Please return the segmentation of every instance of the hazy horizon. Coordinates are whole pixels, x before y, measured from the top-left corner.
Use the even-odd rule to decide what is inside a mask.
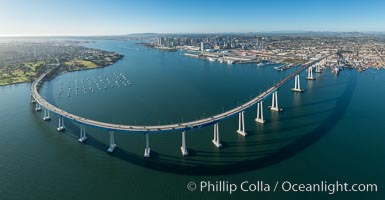
[[[289,31],[282,31],[250,32],[197,32],[193,33],[185,32],[177,32],[163,33],[151,32],[135,33],[119,34],[97,35],[85,35],[87,34],[81,35],[0,35],[0,38],[18,38],[27,37],[25,38],[32,37],[118,37],[122,36],[141,35],[151,34],[158,35],[207,35],[226,34],[230,35],[235,34],[233,35],[252,34],[313,34],[311,33],[320,34],[324,34],[322,33],[329,34],[345,34],[349,33],[368,34],[385,34],[385,31],[293,31],[287,30]]]
[[[290,2],[281,0],[267,1],[252,1],[244,0],[234,2],[228,1],[205,1],[201,0],[193,1],[180,1],[172,0],[158,1],[154,0],[136,1],[128,1],[116,0],[108,1],[92,0],[76,1],[72,0],[62,1],[37,0],[33,1],[23,0],[0,0],[2,4],[0,8],[0,23],[3,27],[0,31],[0,36],[6,37],[51,36],[116,36],[130,34],[150,33],[167,34],[200,34],[233,33],[316,32],[385,32],[385,15],[382,10],[385,6],[385,2],[380,0],[358,1],[352,1],[342,0],[337,2],[332,0],[316,1],[299,0]]]

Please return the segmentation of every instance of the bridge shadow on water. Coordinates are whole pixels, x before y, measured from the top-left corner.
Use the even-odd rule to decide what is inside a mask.
[[[263,149],[244,152],[221,152],[219,153],[211,151],[204,151],[188,149],[189,155],[186,157],[160,154],[155,151],[151,150],[151,158],[146,158],[137,154],[126,151],[117,147],[115,151],[111,155],[117,158],[136,165],[150,169],[168,173],[197,176],[211,176],[238,173],[255,170],[273,165],[285,160],[297,154],[316,142],[331,130],[342,118],[347,109],[356,85],[356,73],[351,73],[348,81],[344,90],[339,98],[316,102],[314,104],[336,100],[335,107],[327,117],[322,122],[313,122],[300,125],[301,127],[306,126],[313,126],[319,124],[314,129],[304,134],[294,136],[277,138],[268,138],[262,141],[245,141],[241,144],[249,146],[264,145],[284,143],[289,143],[276,149]],[[105,152],[107,145],[89,136],[86,144]],[[245,160],[235,161],[223,160],[214,158],[219,156],[241,158]],[[262,130],[249,134],[256,136],[256,134],[279,132],[280,128],[266,131]],[[231,146],[242,146],[239,142],[222,142],[224,147]],[[193,159],[195,158],[208,158],[210,159],[204,160]],[[71,129],[78,129],[74,124]],[[288,129],[294,129],[298,126],[293,126]]]
[[[337,100],[340,98],[333,98],[325,100],[324,100],[311,103],[303,104],[301,104],[300,107],[306,107],[314,106],[320,104],[332,102]],[[299,107],[299,106],[287,106],[289,107],[284,107],[284,111],[288,111],[298,109]]]

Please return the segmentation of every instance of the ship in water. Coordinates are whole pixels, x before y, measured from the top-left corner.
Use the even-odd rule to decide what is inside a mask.
[[[229,64],[230,65],[234,63],[234,61],[232,60],[228,60],[226,61],[228,65]]]
[[[259,67],[270,65],[275,63],[265,60],[262,61],[257,63],[256,66]]]
[[[339,69],[338,67],[334,67],[331,72],[337,75],[338,75],[340,70]]]
[[[286,65],[275,67],[273,68],[276,69],[278,71],[283,71],[289,69],[295,65],[293,64],[288,64],[290,65]]]
[[[211,62],[217,61],[216,60],[216,59],[212,57],[207,57],[207,59]]]
[[[264,63],[260,62],[259,64],[258,62],[256,66],[259,67],[264,66]]]

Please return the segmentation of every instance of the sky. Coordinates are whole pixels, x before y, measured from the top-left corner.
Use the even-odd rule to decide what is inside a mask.
[[[357,31],[361,32],[372,31],[385,32],[385,0],[262,0],[151,0],[10,0],[0,0],[0,36],[38,36],[117,35],[135,33],[214,33],[239,32],[329,31],[344,32]]]

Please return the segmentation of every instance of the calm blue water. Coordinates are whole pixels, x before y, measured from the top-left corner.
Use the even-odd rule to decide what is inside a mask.
[[[279,105],[285,109],[282,113],[270,112],[267,108],[271,103],[271,98],[264,101],[266,125],[255,124],[255,107],[246,111],[246,131],[250,134],[246,137],[236,134],[238,118],[231,118],[220,123],[220,131],[223,148],[218,149],[211,143],[213,128],[209,127],[187,132],[187,146],[191,156],[182,157],[180,152],[181,136],[179,132],[151,135],[150,142],[152,157],[148,159],[143,158],[145,141],[143,134],[116,133],[116,142],[118,147],[112,155],[105,152],[108,147],[108,135],[106,131],[87,127],[88,140],[84,145],[77,142],[79,132],[78,125],[66,122],[67,130],[63,133],[56,132],[57,118],[48,123],[42,120],[42,114],[34,112],[29,96],[29,84],[0,87],[0,126],[1,130],[0,151],[0,199],[170,199],[193,199],[198,198],[227,199],[232,198],[311,199],[384,199],[385,140],[384,107],[382,103],[385,96],[385,72],[372,70],[361,73],[344,69],[338,77],[327,71],[316,75],[317,81],[307,82],[302,74],[301,84],[306,91],[300,95],[290,92],[293,80],[279,90]],[[183,56],[180,52],[164,52],[139,46],[130,41],[97,41],[86,46],[116,51],[125,55],[122,60],[106,68],[62,74],[42,87],[41,92],[49,101],[63,109],[81,116],[102,121],[125,124],[166,124],[199,119],[230,109],[248,100],[289,74],[290,70],[276,73],[272,66],[260,67],[253,65],[227,65]],[[338,193],[330,196],[326,193],[264,192],[237,192],[230,195],[225,192],[189,192],[185,185],[190,181],[198,182],[203,180],[217,181],[221,180],[237,183],[247,180],[251,182],[260,180],[272,184],[276,181],[288,181],[300,183],[316,183],[321,182],[378,183],[379,193]],[[105,84],[107,76],[111,82],[116,80],[120,87]],[[122,74],[133,84],[123,86]],[[75,79],[79,88],[79,95],[75,94]],[[101,86],[101,90],[97,89],[95,81]],[[82,79],[87,92],[83,92]],[[94,90],[93,94],[89,89],[90,85]]]

